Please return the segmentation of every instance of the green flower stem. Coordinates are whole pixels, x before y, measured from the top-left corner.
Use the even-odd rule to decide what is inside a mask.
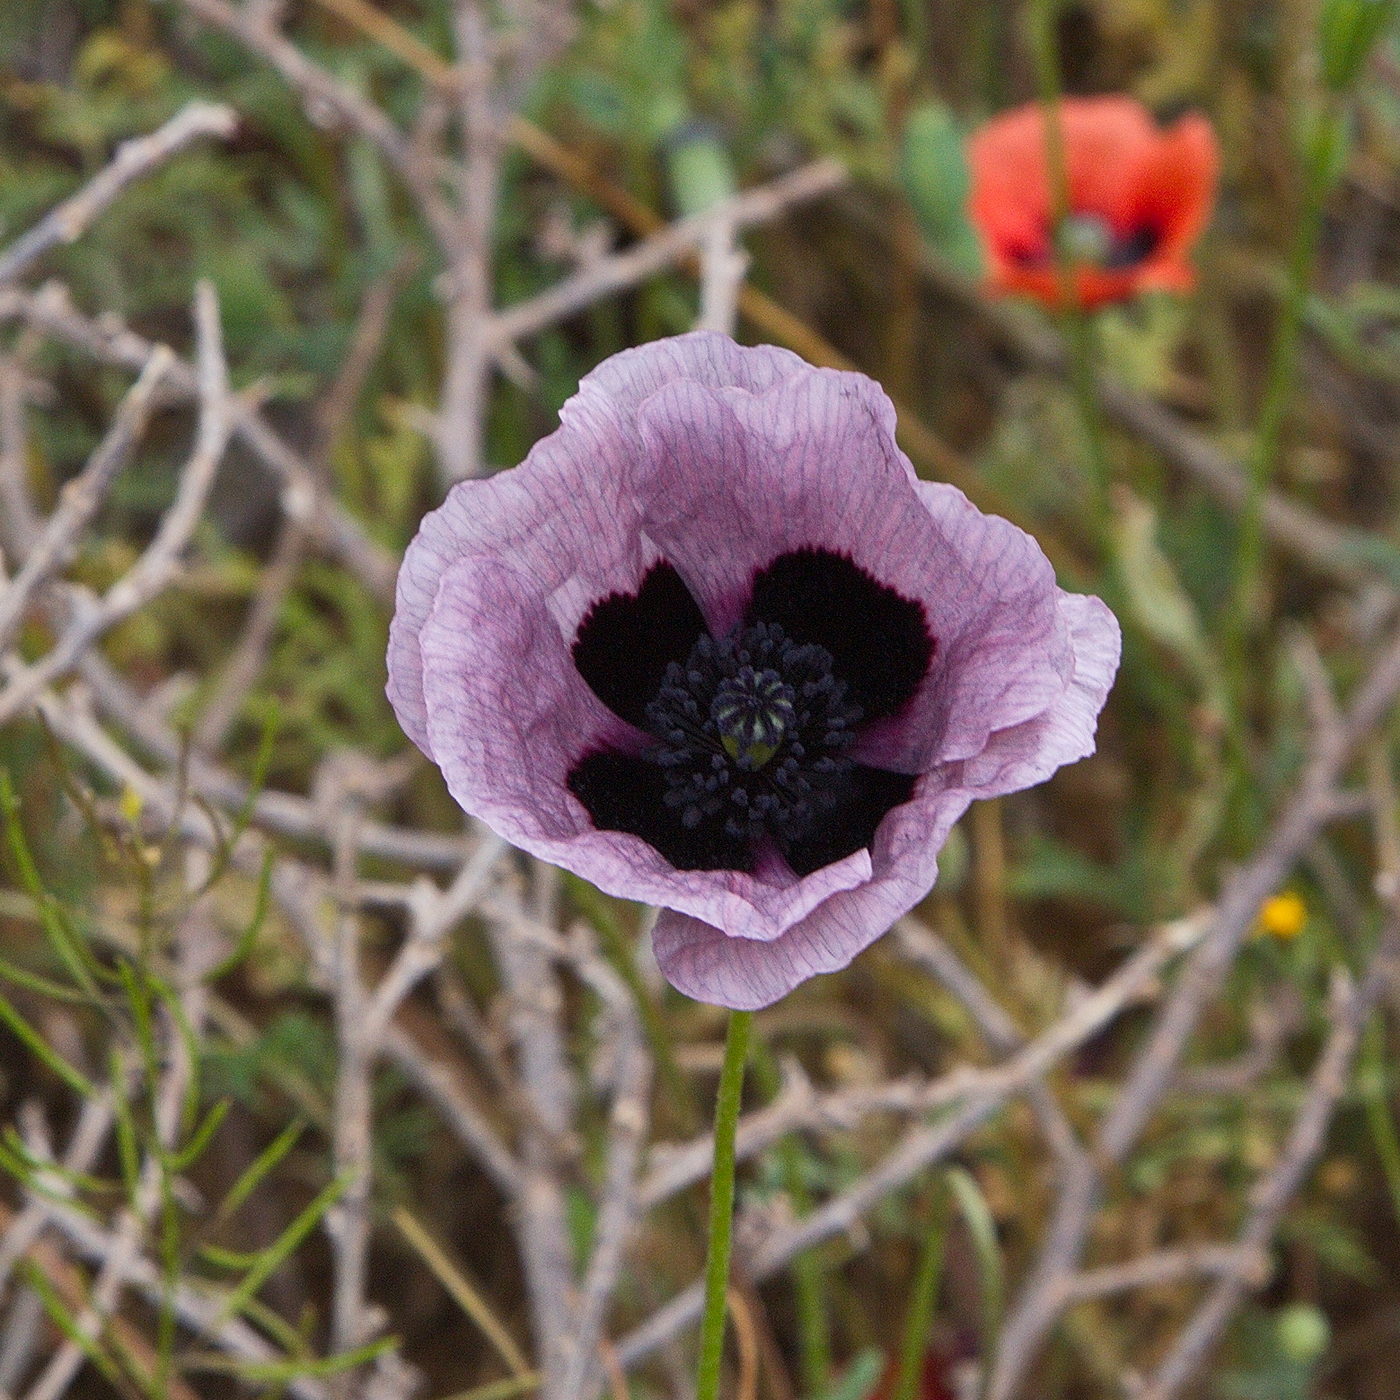
[[[1098,335],[1093,314],[1073,304],[1066,313],[1069,326],[1071,380],[1077,408],[1085,440],[1093,494],[1092,509],[1100,546],[1111,555],[1112,499],[1112,475],[1097,387]]]
[[[697,1377],[697,1400],[718,1400],[726,1311],[726,1297],[732,1237],[736,1131],[753,1012],[731,1011],[715,1112],[715,1140],[704,1305],[701,1323],[700,1361]]]
[[[1061,87],[1056,23],[1061,0],[1039,0],[1033,15],[1035,60],[1038,92],[1046,117],[1046,154],[1053,208],[1052,250],[1064,305],[1063,320],[1069,347],[1071,385],[1083,435],[1091,483],[1094,525],[1100,546],[1111,554],[1111,470],[1096,383],[1097,340],[1094,318],[1077,301],[1073,263],[1058,233],[1071,212],[1067,156],[1061,114]]]
[[[1248,490],[1241,517],[1236,559],[1236,606],[1228,612],[1232,627],[1231,650],[1237,679],[1243,679],[1245,642],[1259,611],[1263,501],[1276,469],[1289,402],[1295,385],[1303,317],[1321,235],[1326,198],[1339,165],[1338,157],[1346,132],[1345,104],[1332,98],[1317,120],[1307,152],[1302,209],[1289,259],[1286,291],[1281,319],[1272,344],[1264,398],[1250,462]]]

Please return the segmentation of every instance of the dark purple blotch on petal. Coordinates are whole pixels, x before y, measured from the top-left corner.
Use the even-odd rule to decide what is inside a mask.
[[[851,699],[860,706],[864,722],[895,715],[910,701],[929,668],[936,647],[922,606],[877,580],[844,555],[813,548],[784,553],[756,574],[746,620],[778,623],[795,640],[820,644],[832,654],[835,673],[846,683]]]
[[[594,603],[579,627],[571,650],[575,665],[594,693],[615,713],[640,729],[646,726],[646,707],[655,698],[670,663],[683,663],[706,628],[703,615],[677,571],[663,559],[650,568],[635,594],[612,594]]]
[[[848,750],[867,714],[859,694],[881,718],[905,705],[927,669],[933,648],[922,609],[833,552],[803,550],[782,555],[757,575],[750,620],[719,639],[706,632],[685,585],[665,560],[652,567],[635,595],[610,594],[589,609],[571,651],[589,687],[617,713],[648,733],[654,742],[640,752],[591,751],[572,768],[566,782],[600,829],[626,832],[648,842],[678,869],[752,872],[761,852],[777,850],[800,878],[870,846],[883,816],[912,797],[915,777],[858,764]]]
[[[569,773],[567,781],[570,791],[584,804],[598,829],[621,831],[646,841],[678,870],[751,870],[754,858],[747,843],[726,833],[722,824],[710,822],[687,827],[677,809],[665,801],[669,785],[665,771],[655,761],[605,750],[586,755]]]
[[[856,764],[841,775],[833,806],[818,826],[803,838],[786,842],[782,851],[796,875],[806,876],[857,851],[871,846],[880,823],[893,808],[911,800],[917,777]]]

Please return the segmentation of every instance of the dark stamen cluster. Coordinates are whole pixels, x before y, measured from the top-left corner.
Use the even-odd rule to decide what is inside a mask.
[[[795,643],[779,625],[758,622],[722,639],[701,635],[684,663],[669,663],[659,692],[646,708],[647,726],[660,742],[652,756],[667,778],[664,800],[688,829],[717,823],[734,840],[754,841],[769,833],[781,843],[803,839],[834,801],[838,780],[854,766],[846,751],[863,711],[847,698],[847,685],[833,675],[833,655],[821,645]]]

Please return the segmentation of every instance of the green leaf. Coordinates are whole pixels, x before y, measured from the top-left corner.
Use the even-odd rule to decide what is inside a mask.
[[[969,276],[978,277],[985,271],[980,241],[967,216],[970,179],[963,133],[946,107],[930,101],[913,109],[906,122],[900,165],[900,180],[925,237],[935,250]]]

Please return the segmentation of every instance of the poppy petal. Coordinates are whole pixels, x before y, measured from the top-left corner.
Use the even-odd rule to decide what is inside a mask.
[[[569,781],[588,755],[601,751],[640,756],[647,739],[607,709],[574,669],[567,640],[549,614],[537,575],[496,560],[460,561],[444,575],[432,613],[420,633],[429,746],[455,799],[513,845],[575,871],[609,893],[683,910],[758,939],[776,937],[831,894],[869,879],[870,857],[862,850],[799,881],[787,870],[679,869],[649,840],[633,831],[600,829]]]
[[[754,858],[744,842],[726,836],[721,823],[708,823],[686,828],[675,809],[666,804],[667,775],[654,761],[606,750],[586,755],[570,772],[566,781],[570,790],[588,810],[599,830],[627,832],[647,842],[678,870],[748,870]]]
[[[895,715],[909,701],[927,672],[935,647],[922,606],[874,579],[848,557],[825,550],[805,549],[780,555],[755,576],[745,621],[776,623],[795,641],[820,645],[832,654],[836,673],[867,720]]]
[[[937,778],[923,778],[913,801],[890,812],[879,826],[872,852],[874,875],[857,887],[833,895],[776,939],[760,942],[724,931],[710,923],[667,910],[660,914],[653,932],[654,953],[665,978],[688,996],[740,1011],[770,1005],[809,977],[842,969],[926,895],[937,875],[937,852],[970,799],[963,791],[940,788]]]
[[[646,707],[656,697],[669,664],[684,662],[705,629],[704,616],[675,569],[663,560],[652,566],[634,593],[613,593],[593,604],[581,623],[571,649],[574,663],[595,694],[614,712],[638,728],[646,728]]]
[[[875,833],[885,816],[895,807],[910,800],[916,781],[914,776],[856,764],[852,771],[843,775],[838,797],[833,807],[824,813],[817,829],[803,839],[786,843],[782,852],[798,876],[805,876],[873,844]]]

